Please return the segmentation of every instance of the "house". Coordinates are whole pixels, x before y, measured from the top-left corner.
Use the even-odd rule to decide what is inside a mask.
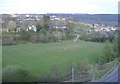
[[[31,25],[30,27],[29,25],[26,31],[31,30],[33,30],[35,33],[37,30],[35,25]]]
[[[11,30],[8,28],[2,28],[2,31],[5,32],[9,32]]]

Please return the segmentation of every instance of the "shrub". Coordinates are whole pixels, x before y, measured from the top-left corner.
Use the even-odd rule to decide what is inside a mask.
[[[115,58],[115,54],[111,45],[108,41],[107,41],[104,48],[103,56],[99,59],[98,63],[102,64],[107,63],[114,60]]]
[[[38,42],[38,38],[37,35],[33,35],[30,37],[30,41],[33,43],[37,43]]]
[[[61,72],[60,72],[58,67],[56,66],[58,65],[53,65],[48,73],[47,73],[43,76],[44,75],[39,75],[36,81],[39,82],[60,82],[64,80],[63,76],[62,78]]]
[[[119,43],[118,45],[119,42],[118,42],[120,39],[119,40],[118,36],[115,36],[114,40],[113,41],[113,50],[115,54],[115,58],[119,57],[118,56],[118,51],[119,49],[118,50],[119,46],[118,48]]]
[[[33,32],[32,31],[28,31],[22,30],[20,33],[20,39],[23,41],[29,41],[31,36],[32,36]]]
[[[28,82],[33,81],[35,77],[33,75],[32,76],[30,72],[19,67],[13,66],[9,66],[5,68],[2,70],[2,81],[5,82]]]
[[[3,34],[2,37],[2,45],[16,45],[17,44],[15,40],[15,36],[11,34]]]

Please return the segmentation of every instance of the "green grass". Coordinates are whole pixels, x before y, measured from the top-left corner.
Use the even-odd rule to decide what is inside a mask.
[[[105,66],[108,66],[104,68],[104,69],[96,71],[96,79],[100,79],[103,75],[104,77],[104,73],[105,74],[114,66],[117,61],[117,60],[110,62]]]
[[[91,64],[95,64],[96,63],[96,59],[99,59],[100,55],[101,57],[102,55],[104,44],[100,43],[80,41],[75,41],[69,40],[71,41],[66,41],[57,43],[39,44],[23,44],[11,46],[3,46],[2,49],[2,56],[3,68],[7,67],[8,66],[19,66],[30,71],[35,74],[45,74],[50,72],[54,72],[54,68],[56,68],[63,74],[65,74],[67,72],[67,68],[74,64],[75,67],[77,67],[77,65],[83,62],[86,62],[87,59],[87,63]]]

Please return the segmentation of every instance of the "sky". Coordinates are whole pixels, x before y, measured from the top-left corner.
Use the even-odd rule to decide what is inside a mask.
[[[91,14],[118,14],[118,4],[119,0],[0,0],[0,14],[6,13],[10,14],[14,14],[31,13],[41,14],[50,13],[74,13]]]

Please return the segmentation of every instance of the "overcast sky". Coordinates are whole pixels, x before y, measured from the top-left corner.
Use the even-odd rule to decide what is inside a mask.
[[[35,13],[39,14],[48,13],[80,13],[97,14],[117,14],[118,12],[118,1],[120,0],[0,0],[0,12],[1,14],[6,13],[11,13],[9,14],[17,13],[21,13],[19,14],[26,13]]]

